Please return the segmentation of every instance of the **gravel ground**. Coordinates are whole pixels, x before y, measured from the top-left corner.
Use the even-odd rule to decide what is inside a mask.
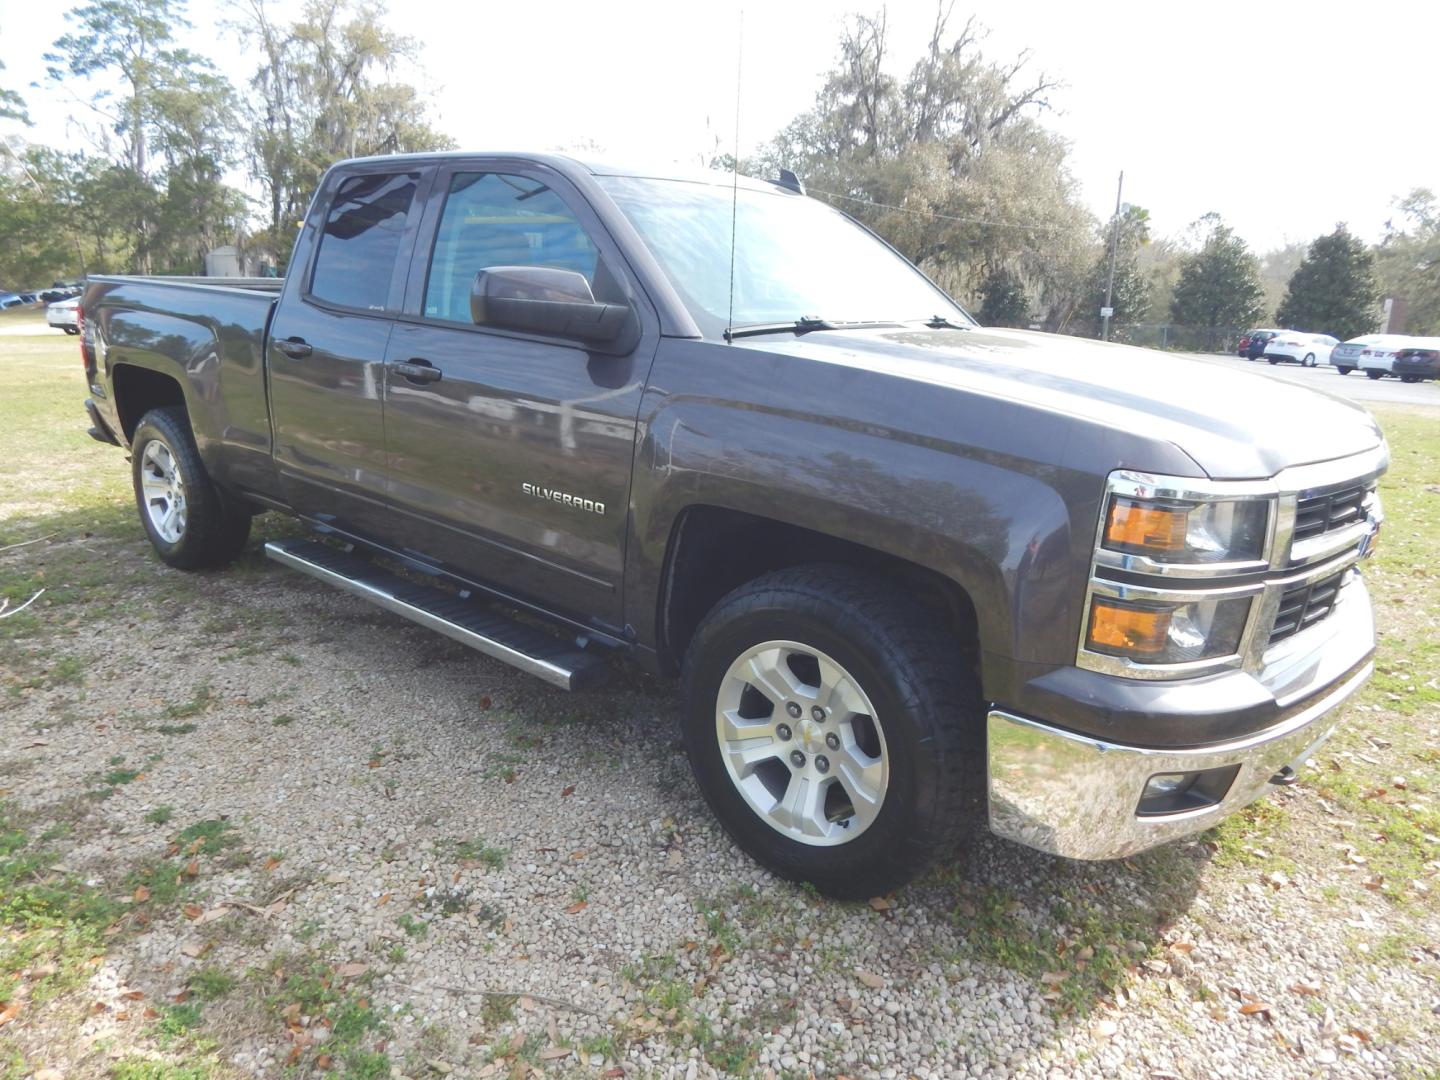
[[[28,686],[0,700],[0,789],[25,812],[76,821],[62,866],[115,893],[121,870],[162,856],[180,826],[223,817],[239,841],[229,854],[202,862],[189,911],[161,911],[138,933],[123,935],[83,992],[98,1002],[83,1024],[18,1033],[29,1061],[48,1053],[64,1076],[105,1075],[103,1061],[142,1037],[117,1017],[128,991],[170,1001],[201,965],[245,974],[313,955],[363,990],[387,1018],[393,1075],[757,1076],[944,1077],[1265,1077],[1435,1075],[1440,1069],[1440,924],[1432,905],[1398,905],[1359,884],[1366,867],[1345,860],[1333,809],[1303,787],[1275,794],[1296,859],[1289,873],[1265,870],[1264,808],[1231,836],[1208,836],[1130,861],[1100,865],[1071,864],[987,838],[897,897],[840,905],[769,877],[733,848],[694,790],[673,733],[673,688],[620,672],[610,690],[568,696],[363,604],[251,557],[239,570],[196,578],[158,567],[134,540],[46,543],[0,559],[111,560],[123,573],[150,572],[135,598],[34,647],[84,659],[83,677]],[[313,1070],[327,1031],[278,1021],[255,974],[240,993],[205,1014],[223,1061],[237,1073],[268,1077]],[[104,798],[84,799],[119,764],[142,772]]]

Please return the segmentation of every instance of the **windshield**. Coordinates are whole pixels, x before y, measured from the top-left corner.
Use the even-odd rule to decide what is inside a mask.
[[[928,320],[938,315],[958,324],[971,325],[969,318],[949,298],[895,252],[839,212],[816,200],[780,191],[768,192],[688,181],[621,177],[598,177],[665,270],[701,330],[716,337],[728,326],[793,322],[806,316],[835,322]],[[734,310],[730,318],[732,196],[735,225]]]

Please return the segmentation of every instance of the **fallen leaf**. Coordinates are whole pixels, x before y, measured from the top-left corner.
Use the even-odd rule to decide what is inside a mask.
[[[328,1054],[322,1054],[317,1057],[315,1063],[317,1068],[324,1070],[329,1070],[333,1064],[333,1058]]]
[[[182,911],[186,918],[193,920],[197,919],[204,914],[205,910],[201,905],[194,903],[188,903],[183,906]]]
[[[539,1056],[542,1060],[559,1060],[563,1058],[567,1058],[573,1053],[569,1049],[557,1047],[553,1047],[540,1051]]]
[[[188,989],[183,989],[176,992],[172,997],[177,1004],[182,1004],[190,998],[191,994]]]
[[[195,917],[194,922],[197,926],[218,920],[228,914],[230,909],[224,905],[203,911],[199,916]]]
[[[8,1005],[2,1010],[0,1010],[0,1027],[9,1022],[18,1015],[21,1009],[20,1003],[16,1002]]]
[[[145,885],[140,885],[135,890],[133,894],[133,900],[137,903],[143,903],[149,900],[151,894],[149,889]]]
[[[378,898],[376,906],[383,906],[391,900],[393,893],[389,893],[387,892]]]
[[[1268,1013],[1273,1010],[1269,1004],[1262,1001],[1251,1001],[1243,1004],[1239,1010],[1242,1015],[1250,1015],[1258,1013]]]
[[[182,945],[180,952],[186,956],[193,959],[197,959],[205,953],[210,947],[209,942],[196,942],[192,941]]]
[[[269,856],[263,865],[264,870],[268,871],[272,871],[280,864],[281,860],[280,858],[273,856]]]
[[[566,786],[562,789],[561,796],[566,797],[573,795],[576,789],[576,785],[572,784]]]
[[[511,1037],[508,1046],[510,1054],[518,1053],[524,1046],[526,1039],[524,1032],[517,1032]]]
[[[1318,981],[1310,980],[1299,980],[1288,988],[1293,992],[1308,996],[1314,996],[1319,995],[1322,991],[1323,987]]]
[[[886,980],[880,976],[876,975],[865,970],[856,968],[855,972],[856,978],[864,985],[872,989],[883,989],[886,985]]]
[[[882,896],[877,896],[869,899],[868,904],[871,909],[877,912],[884,912],[890,910],[893,906],[890,900]]]
[[[198,876],[199,870],[198,859],[192,859],[186,866],[184,870],[185,875],[193,878]]]
[[[358,977],[369,969],[369,964],[358,962],[353,962],[340,965],[335,969],[337,975],[346,979]]]
[[[564,909],[566,914],[576,914],[585,909],[588,905],[587,901],[581,900],[573,903]]]
[[[134,1001],[139,1001],[144,999],[144,993],[136,990],[132,990],[121,993],[120,997],[125,1000]]]
[[[527,995],[521,995],[517,1001],[520,1008],[525,1011],[532,1012],[536,1010],[537,1006],[534,1000]]]
[[[1070,977],[1070,972],[1045,972],[1040,977],[1040,981],[1044,984],[1052,986],[1060,985]]]

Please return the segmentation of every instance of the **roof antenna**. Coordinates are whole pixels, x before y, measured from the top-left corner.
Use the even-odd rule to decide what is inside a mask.
[[[730,255],[729,309],[724,337],[726,341],[731,341],[734,321],[735,269],[736,237],[738,210],[738,164],[743,62],[743,8],[739,13],[737,48],[736,99],[734,144],[732,156],[732,229]]]

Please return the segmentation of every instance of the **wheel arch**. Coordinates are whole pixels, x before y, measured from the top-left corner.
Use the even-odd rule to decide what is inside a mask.
[[[117,416],[127,444],[133,442],[135,430],[143,416],[152,409],[162,407],[179,407],[189,411],[183,384],[175,376],[153,368],[130,362],[114,364],[110,373],[112,392]]]
[[[729,591],[770,571],[817,563],[845,565],[891,581],[935,611],[967,647],[972,664],[979,665],[980,623],[972,590],[933,569],[899,555],[778,519],[719,505],[697,504],[683,508],[672,525],[656,616],[658,654],[662,671],[675,672],[703,616]]]

